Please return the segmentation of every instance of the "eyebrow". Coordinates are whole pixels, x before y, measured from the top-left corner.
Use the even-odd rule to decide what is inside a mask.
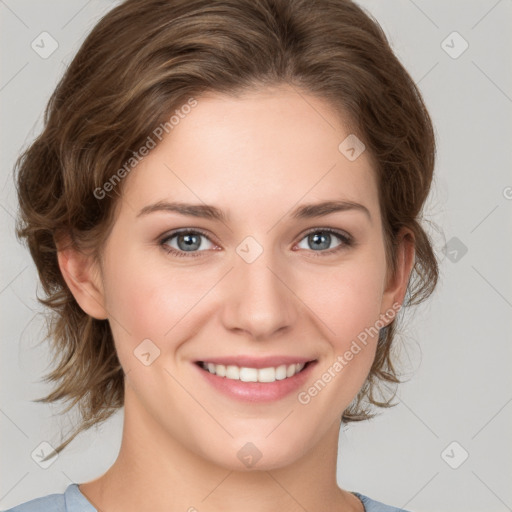
[[[372,220],[370,212],[364,205],[350,201],[326,201],[326,202],[307,204],[297,208],[291,213],[292,218],[303,219],[314,218],[323,216],[338,212],[349,211],[354,211],[352,210],[363,212],[368,217],[370,221]]]
[[[179,202],[175,202],[159,201],[159,202],[146,206],[140,210],[136,217],[138,217],[155,212],[174,212],[186,216],[190,216],[216,220],[223,222],[228,220],[227,215],[220,209],[214,206],[203,204],[194,204]]]
[[[159,201],[159,202],[146,206],[140,210],[136,217],[138,217],[155,212],[171,212],[180,214],[186,216],[190,216],[220,221],[225,223],[229,220],[229,216],[222,210],[212,205],[175,202]],[[339,201],[327,201],[302,205],[293,210],[290,215],[295,219],[306,219],[319,217],[328,215],[332,213],[348,211],[359,211],[363,213],[372,221],[370,211],[364,205],[350,201]]]

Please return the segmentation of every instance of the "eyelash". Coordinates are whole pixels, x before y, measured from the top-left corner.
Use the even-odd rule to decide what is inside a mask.
[[[341,243],[333,249],[318,251],[311,250],[315,257],[321,257],[331,255],[354,245],[354,241],[352,237],[345,233],[331,228],[313,228],[305,233],[299,241],[300,242],[309,235],[315,233],[327,233],[332,234],[339,238]],[[161,239],[159,243],[168,254],[179,257],[196,257],[201,256],[201,253],[207,251],[179,251],[168,246],[167,243],[176,236],[182,234],[190,234],[201,235],[211,241],[207,233],[199,229],[183,229],[181,230],[173,231]]]

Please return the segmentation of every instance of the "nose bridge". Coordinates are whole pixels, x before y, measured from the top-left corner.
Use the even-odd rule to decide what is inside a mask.
[[[295,320],[293,295],[285,284],[287,272],[283,272],[283,261],[279,259],[279,254],[270,247],[265,247],[252,237],[247,237],[239,245],[234,256],[234,268],[230,274],[230,278],[224,312],[224,320],[226,328],[243,330],[250,334],[252,338],[261,339],[272,336],[275,332],[291,325]]]

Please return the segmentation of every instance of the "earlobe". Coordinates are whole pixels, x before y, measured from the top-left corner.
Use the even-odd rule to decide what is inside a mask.
[[[108,314],[105,307],[104,293],[98,265],[93,256],[85,254],[79,250],[70,243],[67,242],[58,244],[58,250],[57,254],[59,266],[64,279],[75,299],[83,311],[95,319],[103,320],[108,318]]]

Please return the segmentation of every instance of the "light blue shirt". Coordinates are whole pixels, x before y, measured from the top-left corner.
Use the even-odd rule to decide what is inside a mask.
[[[34,499],[14,507],[4,512],[98,512],[79,490],[78,484],[74,483],[68,486],[63,494],[52,494],[47,496]],[[362,501],[366,512],[408,512],[403,509],[389,506],[356,492],[352,492]]]

